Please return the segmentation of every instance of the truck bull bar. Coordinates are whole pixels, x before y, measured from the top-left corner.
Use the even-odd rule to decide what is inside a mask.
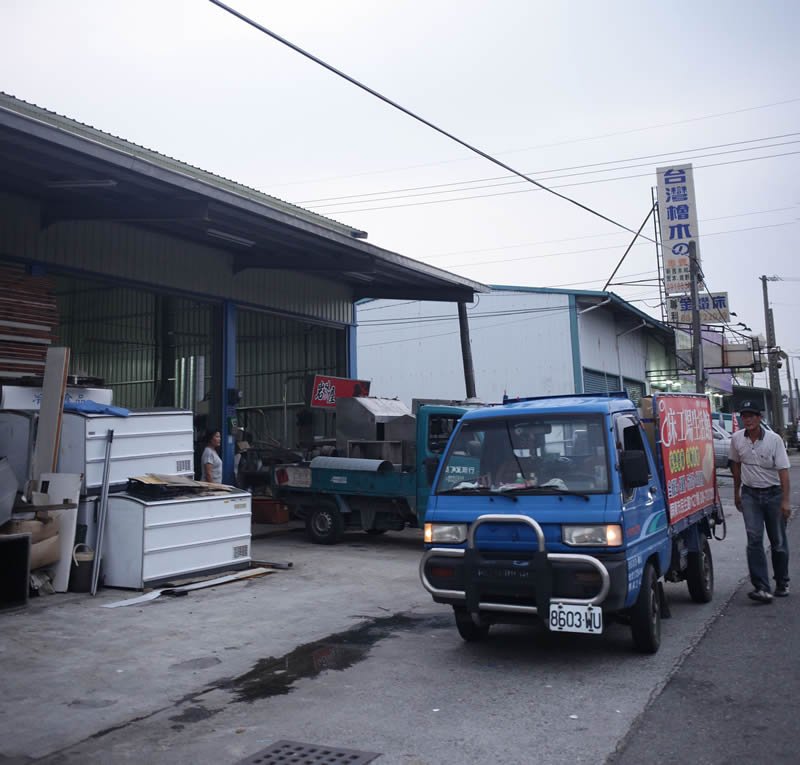
[[[587,599],[554,597],[549,600],[551,604],[598,606],[606,599],[610,588],[610,579],[608,571],[602,562],[589,555],[577,553],[547,553],[547,561],[572,562],[582,562],[590,565],[598,571],[601,577],[601,587],[597,595]],[[536,534],[539,552],[544,553],[546,548],[544,534],[539,524],[528,516],[512,514],[493,514],[481,516],[470,525],[467,540],[467,549],[475,549],[475,536],[477,528],[484,523],[526,523]],[[429,558],[434,556],[460,558],[465,554],[465,549],[441,548],[432,548],[424,553],[420,563],[420,579],[425,589],[432,595],[444,598],[466,600],[466,592],[459,590],[447,590],[434,587],[425,575],[425,565]],[[538,608],[534,606],[485,602],[479,602],[479,610],[538,614]]]

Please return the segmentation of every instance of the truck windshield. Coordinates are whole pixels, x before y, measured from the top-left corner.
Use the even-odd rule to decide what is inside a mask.
[[[541,415],[510,418],[486,418],[463,422],[446,455],[436,489],[436,494],[465,492],[470,494],[509,491],[529,493],[569,491],[584,494],[609,492],[609,474],[607,442],[601,415]]]

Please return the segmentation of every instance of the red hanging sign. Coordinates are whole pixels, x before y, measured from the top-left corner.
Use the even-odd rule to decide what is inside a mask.
[[[315,375],[313,382],[310,406],[321,408],[335,408],[337,398],[365,397],[369,395],[370,385],[368,381],[321,375]]]

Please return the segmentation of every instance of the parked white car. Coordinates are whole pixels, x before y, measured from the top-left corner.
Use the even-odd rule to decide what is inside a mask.
[[[716,423],[712,423],[712,429],[714,441],[714,448],[715,468],[729,468],[729,452],[731,436],[725,429]]]

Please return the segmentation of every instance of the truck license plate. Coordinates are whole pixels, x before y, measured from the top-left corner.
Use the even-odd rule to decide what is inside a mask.
[[[555,603],[551,603],[549,614],[549,627],[551,631],[560,631],[581,633],[598,634],[602,633],[603,627],[603,617],[601,608],[597,606],[578,605]]]

